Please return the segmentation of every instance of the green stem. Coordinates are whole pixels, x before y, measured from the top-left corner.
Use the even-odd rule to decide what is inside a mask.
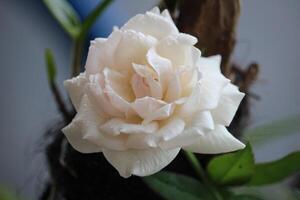
[[[205,172],[205,171],[197,158],[194,154],[194,153],[187,151],[183,151],[186,157],[194,169],[196,173],[198,176],[212,193],[215,196],[216,200],[223,200],[223,198],[219,192],[218,190],[207,176]]]
[[[73,53],[72,70],[72,77],[73,77],[77,76],[80,72],[81,64],[82,53],[84,44],[84,40],[82,40],[76,39],[74,45],[73,49]]]
[[[80,32],[74,41],[73,59],[72,66],[72,77],[73,77],[77,76],[80,72],[81,65],[82,53],[85,41],[89,31],[98,18],[103,12],[113,1],[114,0],[103,0],[103,1],[99,3],[95,9],[87,16],[82,25],[80,29]]]
[[[87,34],[90,29],[96,21],[98,18],[113,1],[114,0],[103,0],[103,1],[99,3],[93,11],[87,16],[82,25],[81,32],[79,36],[79,38],[84,38]]]
[[[194,169],[196,173],[202,181],[206,184],[208,183],[208,180],[205,173],[203,168],[200,164],[200,163],[196,157],[193,153],[188,151],[184,151],[184,153],[186,157],[187,158]]]

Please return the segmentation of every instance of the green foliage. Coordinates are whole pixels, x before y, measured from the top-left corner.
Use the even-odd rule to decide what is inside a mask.
[[[255,166],[252,151],[250,144],[247,144],[246,148],[240,151],[235,152],[222,155],[216,157],[211,160],[208,165],[207,170],[210,177],[216,184],[221,185],[234,185],[243,184],[250,180],[251,176],[253,175]]]
[[[85,37],[85,36],[92,26],[96,21],[98,18],[113,1],[114,0],[103,0],[102,2],[98,4],[96,8],[90,13],[84,21],[82,25],[81,30],[80,37]]]
[[[0,187],[0,200],[16,200],[20,199],[16,197],[15,193],[12,192],[5,187],[1,186]]]
[[[43,0],[45,5],[46,5],[51,13],[54,17],[59,23],[62,27],[69,35],[72,39],[77,40],[84,40],[86,35],[90,29],[97,19],[113,1],[114,0],[103,0],[87,17],[81,24],[81,22],[76,11],[74,9],[67,0]]]
[[[77,13],[71,5],[65,0],[43,0],[45,5],[46,5],[51,13],[60,24],[65,31],[70,35],[70,37],[74,39],[78,36],[80,29],[81,23]]]
[[[245,194],[241,194],[241,195],[232,196],[229,200],[263,200],[262,198],[252,195]]]
[[[202,183],[193,178],[186,176],[174,173],[168,172],[161,172],[150,176],[142,178],[147,184],[151,188],[156,192],[166,199],[169,200],[210,200],[215,198],[207,189]]]
[[[269,141],[276,138],[285,137],[289,134],[295,133],[300,130],[300,115],[296,115],[298,116],[291,117],[281,120],[276,121],[254,128],[248,130],[244,133],[245,137],[244,139],[254,145],[260,144],[264,144]]]
[[[45,52],[45,58],[47,70],[48,80],[50,83],[55,81],[56,75],[56,66],[54,61],[54,57],[52,51],[50,49],[46,49]]]
[[[295,173],[300,171],[300,151],[298,151],[290,154],[278,160],[266,163],[257,164],[256,167],[255,172],[251,179],[248,183],[248,185],[254,186],[269,184],[278,182]]]

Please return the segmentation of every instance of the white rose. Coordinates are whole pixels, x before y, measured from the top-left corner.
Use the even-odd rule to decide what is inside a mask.
[[[106,158],[119,172],[121,176],[128,177],[133,174],[140,176],[150,175],[159,171],[174,159],[181,148],[198,153],[221,153],[233,151],[244,148],[245,145],[231,135],[225,127],[231,123],[240,102],[244,95],[220,73],[220,56],[205,58],[201,57],[199,50],[193,46],[198,41],[195,37],[179,32],[172,20],[167,9],[161,13],[157,7],[153,10],[136,16],[129,20],[122,28],[113,31],[108,38],[98,38],[91,42],[84,73],[72,79],[65,81],[65,86],[68,91],[77,113],[73,120],[63,131],[71,145],[77,150],[83,153],[102,152]]]

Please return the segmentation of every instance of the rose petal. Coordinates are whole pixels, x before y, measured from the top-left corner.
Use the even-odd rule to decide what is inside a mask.
[[[199,107],[200,110],[209,110],[217,107],[221,94],[221,93],[224,88],[230,81],[231,80],[227,79],[222,75],[216,75],[216,76],[208,78],[202,78],[200,81],[200,93],[198,97]]]
[[[201,55],[201,51],[197,48],[193,46],[191,49],[191,61],[189,63],[190,66],[194,66],[198,68],[199,68],[199,67],[201,63],[200,62],[201,57],[202,59]]]
[[[102,122],[104,120],[99,117],[91,110],[90,109],[92,106],[89,101],[86,95],[84,95],[82,99],[82,101],[79,107],[78,112],[75,117],[70,124],[62,129],[62,133],[63,132],[74,149],[83,153],[87,153],[100,152],[101,150],[101,146],[96,145],[93,143],[89,141],[84,139],[84,134],[85,136],[86,132],[92,131],[96,131],[98,132],[97,128],[97,124]]]
[[[198,61],[198,65],[197,65],[200,72],[204,74],[205,77],[205,75],[216,74],[221,74],[220,65],[221,67],[221,56],[219,55],[214,55],[216,56],[204,57],[200,57]]]
[[[184,103],[181,109],[181,114],[186,116],[198,111],[209,110],[216,108],[219,102],[219,101],[223,88],[231,81],[227,79],[222,75],[210,75],[209,77],[203,78],[196,85],[192,93],[185,104]]]
[[[141,98],[147,96],[151,96],[150,91],[149,85],[146,84],[143,77],[142,77],[137,74],[135,74],[132,76],[131,85],[136,98]]]
[[[152,97],[145,97],[137,99],[136,98],[135,102],[131,103],[131,106],[132,108],[141,118],[146,119],[152,113],[166,105],[167,104],[163,101],[156,99]]]
[[[223,89],[220,100],[218,105],[215,109],[211,110],[215,123],[220,124],[227,126],[229,126],[234,117],[239,105],[245,94],[240,92],[239,91],[237,87],[232,84],[227,84],[227,86]]]
[[[79,123],[75,120],[73,120],[70,124],[62,129],[63,132],[67,138],[72,147],[78,151],[82,153],[90,153],[101,152],[101,147],[98,146],[88,141],[83,139],[81,124]]]
[[[154,148],[156,149],[142,150],[115,151],[104,149],[103,152],[105,157],[109,162],[112,165],[116,168],[122,177],[126,178],[132,175],[145,176],[153,174],[159,171],[170,163],[176,156],[181,148],[179,148],[168,150],[162,150],[158,148]]]
[[[208,111],[201,111],[203,112],[199,112],[192,116],[191,125],[190,123],[189,127],[204,129],[213,130],[214,128],[214,120],[210,112]]]
[[[100,73],[104,68],[105,67],[109,66],[113,66],[114,62],[114,54],[121,39],[121,35],[120,31],[116,30],[117,31],[113,31],[107,39],[102,38],[98,38],[93,41],[91,41],[91,44],[89,50],[85,67],[86,71],[87,74],[91,74]]]
[[[124,71],[125,70],[130,71],[132,67],[132,63],[145,64],[146,64],[146,55],[149,48],[153,47],[156,43],[156,39],[150,36],[147,36],[141,33],[142,32],[137,32],[133,30],[125,30],[121,32],[120,33],[122,37],[114,53],[114,68],[120,70]]]
[[[151,97],[158,98],[156,99],[161,99],[163,95],[162,87],[160,83],[156,80],[153,74],[149,68],[145,65],[141,65],[135,64],[133,62],[133,67],[136,73],[140,75],[141,77],[145,78],[145,82],[146,82],[149,88]]]
[[[154,137],[154,134],[130,134],[128,137],[126,144],[129,149],[141,149],[143,150],[151,148],[155,148],[158,146],[157,143],[157,138]]]
[[[167,59],[160,56],[156,53],[154,48],[152,48],[148,51],[147,56],[147,60],[150,65],[154,70],[157,74],[158,78],[162,86],[164,92],[166,88],[170,78],[170,74],[172,70],[171,61]]]
[[[162,120],[167,118],[171,116],[174,111],[175,105],[172,103],[168,104],[167,104],[164,106],[151,113],[149,113],[142,123],[145,124],[152,122],[150,121],[158,120]]]
[[[160,15],[160,9],[157,7],[155,7],[148,12],[151,12],[155,14]]]
[[[180,78],[178,74],[172,74],[171,78],[169,82],[167,90],[165,96],[164,100],[167,102],[171,102],[175,101],[180,98],[182,90]]]
[[[101,71],[105,64],[103,63],[104,61],[102,53],[104,50],[104,46],[107,40],[106,38],[98,38],[92,41],[91,40],[91,45],[90,45],[87,57],[85,68],[88,74],[91,74],[98,73]]]
[[[183,132],[175,137],[171,139],[166,141],[162,141],[159,143],[159,147],[160,147],[163,149],[171,149],[175,148],[189,145],[193,143],[199,138],[200,138],[201,134],[203,134],[202,132],[198,132],[202,129],[196,129],[193,127],[189,128],[185,128]]]
[[[182,87],[181,96],[187,97],[190,96],[198,81],[198,77],[200,78],[199,74],[198,73],[197,68],[189,68],[185,66],[181,66],[183,67],[179,72],[180,79],[180,83]]]
[[[168,10],[166,9],[162,11],[161,15],[170,21],[174,23],[172,18]]]
[[[124,76],[123,76],[117,72],[112,70],[108,68],[105,68],[103,72],[105,80],[105,89],[104,91],[108,96],[110,100],[112,105],[121,111],[125,113],[127,112],[127,111],[130,107],[130,105],[129,101],[133,101],[134,97],[134,96],[131,89]]]
[[[225,127],[220,125],[216,125],[214,130],[205,134],[201,135],[201,137],[194,143],[188,146],[184,147],[184,149],[197,153],[213,154],[218,153],[224,153],[234,151],[241,149],[242,149],[246,146],[244,144],[230,134]]]
[[[91,101],[93,101],[98,109],[107,114],[108,116],[113,117],[122,117],[125,115],[122,112],[113,106],[112,105],[110,100],[103,90],[104,84],[104,78],[102,74],[96,74],[94,75],[90,75],[89,77],[89,81],[86,93]]]
[[[167,18],[158,14],[154,12],[146,12],[146,14],[139,14],[130,19],[121,29],[122,30],[134,30],[138,32],[140,32],[146,35],[150,35],[158,39],[160,39],[167,36],[168,35],[173,34],[177,34],[178,30],[174,23]]]
[[[182,65],[186,65],[190,64],[192,47],[197,41],[197,39],[191,35],[180,33],[181,34],[171,35],[165,38],[160,41],[159,42],[156,47],[156,50],[159,55],[168,59],[172,62],[173,67],[177,67]]]
[[[192,144],[198,138],[206,132],[214,129],[214,122],[211,115],[209,111],[202,111],[204,112],[199,112],[191,116],[190,117],[189,115],[190,121],[186,122],[185,127],[185,128],[181,133],[176,135],[176,137],[172,137],[172,138],[165,142],[160,142],[159,146],[165,149],[173,148],[182,146],[186,146]],[[175,123],[174,126],[176,126]]]
[[[120,133],[133,134],[147,134],[154,133],[158,128],[158,124],[157,122],[153,122],[146,125],[128,123],[121,119],[115,118],[106,122],[102,125],[100,126],[100,130],[104,133],[112,135],[119,135]]]
[[[64,85],[69,94],[71,100],[76,110],[77,111],[78,111],[81,101],[82,97],[84,94],[87,82],[87,81],[85,73],[82,73],[78,75],[78,76],[68,80],[64,81]]]
[[[185,123],[182,119],[178,118],[176,118],[171,120],[165,125],[166,126],[161,127],[157,133],[155,135],[162,138],[165,141],[167,141],[175,137],[180,134],[181,134],[184,129],[185,125]]]

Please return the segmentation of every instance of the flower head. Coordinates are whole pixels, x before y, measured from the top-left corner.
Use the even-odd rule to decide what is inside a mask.
[[[133,17],[122,27],[113,31],[108,38],[98,38],[91,42],[84,73],[72,79],[65,81],[65,86],[68,91],[77,113],[73,120],[63,131],[71,145],[77,150],[83,153],[102,152],[106,158],[119,172],[121,176],[126,177],[133,175],[144,176],[152,174],[160,170],[171,162],[176,156],[181,148],[198,153],[221,153],[233,151],[244,148],[244,144],[232,136],[225,127],[231,123],[240,102],[244,95],[226,78],[221,73],[220,68],[221,56],[215,56],[207,58],[201,57],[200,51],[194,46],[197,41],[195,37],[179,32],[172,20],[167,9],[161,13],[157,7],[153,10]]]

